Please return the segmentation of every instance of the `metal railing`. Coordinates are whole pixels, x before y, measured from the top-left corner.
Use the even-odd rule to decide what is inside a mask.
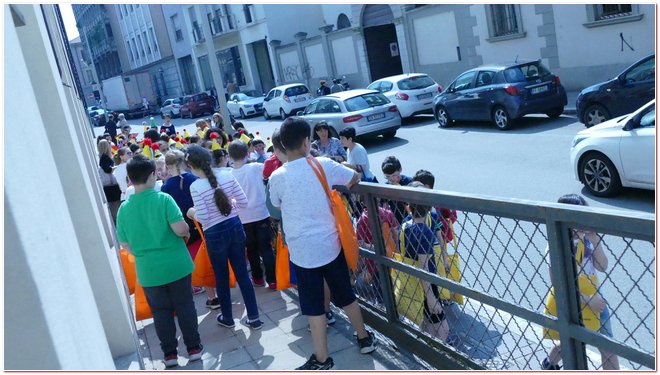
[[[351,189],[347,205],[355,220],[361,247],[360,267],[353,276],[366,321],[379,331],[439,368],[446,369],[474,368],[497,369],[541,369],[541,361],[551,356],[566,369],[608,369],[615,365],[614,359],[622,369],[655,369],[655,223],[653,215],[630,212],[622,212],[566,205],[464,195],[425,189],[362,183]],[[404,235],[407,245],[400,246],[401,224],[406,220],[408,204],[431,208],[444,214],[453,212],[439,207],[451,207],[458,216],[429,222],[443,243],[450,231],[457,241],[447,240],[448,270],[456,263],[460,277],[447,278],[416,264],[401,261],[411,247],[424,247],[424,237],[413,237],[424,230],[405,230]],[[432,312],[439,312],[434,301],[424,297],[424,282],[434,285],[447,323],[444,334],[441,323],[434,323]],[[551,316],[548,309],[550,287],[554,289],[556,309]],[[609,315],[598,313],[598,297],[605,300]],[[448,292],[461,295],[462,303],[441,298]],[[586,232],[594,246],[575,245]],[[585,289],[584,276],[592,275],[590,292]],[[383,221],[390,223],[390,233],[383,233]],[[430,308],[424,309],[415,294],[425,300]],[[589,325],[595,313],[597,328]],[[440,251],[434,257],[440,259],[446,257]],[[610,263],[605,268],[601,256]],[[552,349],[561,344],[561,351]]]

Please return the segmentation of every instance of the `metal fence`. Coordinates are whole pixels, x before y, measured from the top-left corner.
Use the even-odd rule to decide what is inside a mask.
[[[439,368],[539,369],[546,358],[566,369],[655,369],[655,223],[653,215],[603,210],[584,207],[460,195],[424,189],[362,183],[352,188],[347,204],[354,218],[361,247],[360,268],[352,275],[367,322],[379,331]],[[425,208],[450,218],[408,220],[410,211],[423,212]],[[554,289],[555,311],[548,311],[550,288]],[[429,251],[429,233],[440,239],[434,250]],[[424,261],[431,255],[440,273]],[[436,286],[437,297],[433,292],[429,285]],[[445,253],[441,244],[447,241]]]

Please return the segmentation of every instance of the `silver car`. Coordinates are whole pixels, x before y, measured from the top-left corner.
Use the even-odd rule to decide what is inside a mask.
[[[320,121],[325,121],[338,133],[347,126],[351,126],[355,128],[357,136],[382,134],[386,138],[393,138],[401,125],[401,117],[396,105],[392,104],[382,93],[372,90],[359,89],[340,92],[314,99],[303,111],[298,112],[298,115],[306,120],[313,126]]]
[[[227,104],[228,109],[232,116],[239,118],[245,118],[250,115],[255,115],[263,113],[263,107],[264,97],[252,97],[247,95],[243,93],[235,93],[231,95]]]
[[[166,115],[170,115],[171,118],[173,118],[180,115],[180,108],[182,103],[180,98],[171,98],[173,99],[168,99],[164,101],[160,109],[161,117],[163,117]]]

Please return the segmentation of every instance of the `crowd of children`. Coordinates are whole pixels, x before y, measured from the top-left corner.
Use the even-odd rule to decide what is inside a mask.
[[[262,327],[254,286],[276,289],[276,269],[273,232],[279,231],[287,246],[297,285],[301,313],[308,316],[315,351],[300,369],[307,370],[331,369],[334,365],[327,348],[327,326],[334,321],[328,302],[344,310],[355,330],[360,353],[367,354],[375,350],[375,336],[365,328],[354,289],[370,289],[377,302],[382,302],[379,271],[373,261],[364,258],[352,279],[340,242],[333,213],[319,176],[324,175],[329,186],[343,185],[348,187],[361,181],[376,182],[365,148],[355,141],[356,131],[350,126],[339,133],[340,139],[329,137],[327,124],[315,124],[316,142],[311,141],[312,128],[305,120],[297,117],[289,118],[265,140],[248,132],[240,122],[235,123],[231,134],[222,128],[222,117],[216,113],[211,120],[197,120],[195,132],[177,132],[168,115],[159,130],[152,118],[150,127],[145,122],[143,136],[139,141],[129,125],[119,124],[122,133],[98,137],[99,172],[121,246],[134,254],[138,281],[143,286],[167,367],[177,366],[175,315],[191,361],[200,360],[203,349],[198,330],[193,295],[204,291],[192,285],[193,260],[203,236],[214,273],[216,288],[206,288],[206,308],[221,310],[216,318],[218,325],[228,328],[235,326],[230,297],[229,279],[232,272],[239,287],[248,315],[242,323],[254,330]],[[447,253],[447,244],[454,240],[453,225],[457,217],[455,210],[394,201],[383,201],[376,205],[389,257],[395,254],[428,272],[449,275],[455,258]],[[420,328],[451,345],[456,345],[456,335],[451,335],[444,308],[456,299],[429,282],[420,282],[423,304],[419,305]],[[427,170],[418,170],[412,178],[404,175],[400,160],[389,155],[380,166],[388,184],[433,189],[436,178]],[[374,237],[369,224],[367,206],[359,200],[350,205],[355,220],[357,237],[361,246],[373,249]],[[555,355],[543,367],[552,368],[558,362]],[[196,221],[201,225],[202,233],[197,232]]]

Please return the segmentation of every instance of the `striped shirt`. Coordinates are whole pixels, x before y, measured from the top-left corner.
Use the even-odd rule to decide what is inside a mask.
[[[209,181],[205,178],[200,178],[196,180],[191,184],[190,189],[191,196],[193,200],[195,211],[195,217],[200,223],[205,230],[228,219],[238,215],[237,208],[246,208],[248,204],[247,198],[241,187],[228,168],[212,169],[217,180],[218,188],[223,191],[231,203],[232,207],[231,213],[226,216],[221,213],[215,203],[214,194],[215,190],[210,185]]]

